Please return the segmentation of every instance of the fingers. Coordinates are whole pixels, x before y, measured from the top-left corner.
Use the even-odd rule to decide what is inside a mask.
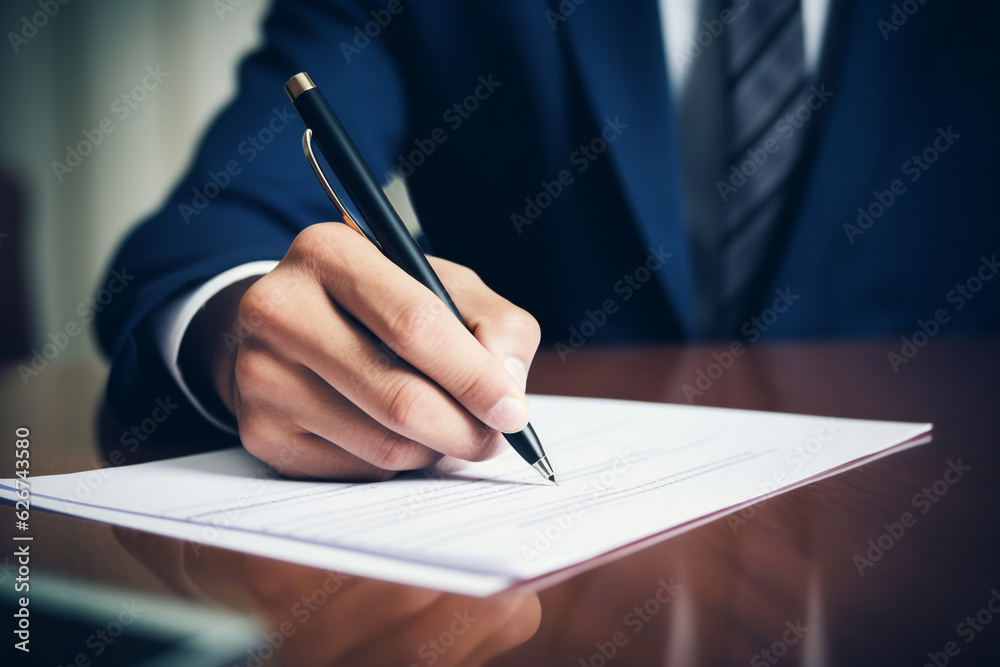
[[[288,637],[280,653],[283,663],[303,666],[341,664],[354,666],[434,663],[442,667],[453,665],[477,665],[529,639],[538,629],[540,618],[540,605],[536,594],[506,593],[484,599],[468,598],[429,590],[348,576],[246,555],[245,575],[255,611],[265,617],[269,626],[277,627],[290,622],[297,631]]]
[[[219,574],[224,577],[241,579],[249,601],[244,605],[276,626],[293,618],[296,623],[304,623],[303,610],[309,611],[309,620],[318,616],[319,607],[330,603],[332,608],[339,608],[344,612],[344,606],[335,602],[345,598],[350,591],[365,585],[370,580],[345,574],[248,554],[239,554],[243,562],[238,566],[234,565],[228,574]]]
[[[184,597],[201,600],[208,597],[193,579],[189,578],[185,567],[186,543],[178,539],[166,537],[119,526],[111,526],[112,532],[117,540],[134,558],[162,580],[170,589]],[[231,604],[231,599],[220,600]]]
[[[385,479],[374,469],[403,470],[422,468],[436,461],[441,453],[472,461],[487,458],[504,445],[502,437],[463,409],[443,390],[400,360],[393,360],[377,347],[373,338],[329,308],[310,308],[308,291],[302,288],[292,300],[292,310],[310,313],[308,324],[271,320],[255,332],[254,339],[242,343],[234,367],[241,400],[237,410],[241,438],[249,451],[271,465],[286,453],[290,438],[299,433],[314,433],[320,440],[296,438],[303,450],[296,453],[294,462],[283,461],[280,470],[286,474],[347,478],[346,473],[334,474],[347,460],[337,448],[375,467],[353,466],[350,474],[357,479]],[[258,298],[249,293],[251,304]]]
[[[345,664],[357,665],[420,664],[434,664],[440,667],[477,665],[527,640],[537,630],[540,614],[536,596],[517,593],[504,593],[483,600],[453,595],[443,596],[421,614],[412,616],[376,640],[360,647],[345,657]]]
[[[312,372],[301,367],[286,367],[275,361],[262,361],[277,365],[273,372],[288,376],[280,382],[289,388],[285,391],[277,391],[269,397],[268,409],[244,402],[243,410],[253,411],[253,415],[241,420],[241,437],[247,450],[287,476],[366,481],[380,481],[392,477],[395,471],[423,468],[433,464],[441,457],[440,453],[384,427],[338,393]]]
[[[342,397],[327,400],[309,391],[310,383],[306,381],[292,387],[292,391],[276,395],[277,400],[264,405],[257,401],[243,401],[238,409],[243,413],[239,420],[240,436],[246,450],[282,474],[290,477],[332,479],[348,481],[383,481],[392,477],[396,470],[413,469],[429,465],[440,456],[427,448],[388,431]]]
[[[441,387],[480,420],[507,433],[521,430],[528,422],[528,407],[521,385],[482,344],[448,311],[437,297],[390,262],[364,239],[341,226],[314,225],[300,234],[289,253],[292,258],[300,258],[301,268],[314,273],[334,300],[360,321],[393,351]],[[489,290],[480,282],[470,281],[469,291],[480,292]]]
[[[529,417],[524,382],[541,334],[532,316],[490,291],[473,271],[444,260],[432,259],[437,272],[469,322],[469,329],[436,296],[389,261],[371,244],[341,224],[320,224],[301,232],[278,267],[249,287],[239,303],[238,350],[233,363],[233,402],[243,443],[251,453],[284,473],[295,476],[368,480],[387,479],[395,471],[427,467],[444,455],[473,462],[488,458],[507,445],[499,432],[523,429]]]
[[[333,664],[355,665],[367,663],[344,658],[356,652],[359,647],[371,644],[395,644],[395,628],[415,618],[420,618],[429,613],[443,596],[440,592],[365,579],[361,585],[349,591],[330,608],[327,613],[317,619],[311,636],[306,637],[312,654],[324,656],[328,660],[335,657],[344,660]],[[380,664],[401,664],[397,661]]]
[[[535,635],[540,627],[542,611],[541,603],[537,595],[531,594],[521,599],[517,608],[507,621],[486,638],[467,656],[462,664],[475,665],[480,665],[497,656],[525,643]]]

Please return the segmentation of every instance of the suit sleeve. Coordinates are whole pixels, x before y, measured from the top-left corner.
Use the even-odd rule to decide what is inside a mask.
[[[153,314],[172,298],[232,268],[250,262],[281,259],[297,233],[306,226],[338,217],[303,158],[300,138],[305,128],[283,90],[284,82],[298,71],[307,71],[327,95],[343,123],[376,174],[386,173],[407,129],[405,88],[397,66],[397,43],[406,31],[405,21],[398,21],[376,38],[356,41],[356,30],[372,20],[367,4],[359,1],[320,2],[285,0],[276,2],[264,26],[264,45],[240,65],[237,97],[214,121],[201,143],[192,166],[160,210],[132,231],[118,250],[109,270],[126,270],[136,278],[98,314],[95,323],[99,344],[112,363],[106,396],[112,412],[127,425],[147,417],[158,399],[168,397],[183,404],[168,429],[189,435],[195,430],[214,431],[184,397],[158,352]]]

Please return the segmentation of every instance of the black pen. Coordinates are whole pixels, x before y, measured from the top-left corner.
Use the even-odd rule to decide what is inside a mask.
[[[308,75],[302,72],[289,79],[285,86],[285,91],[308,128],[303,137],[303,147],[308,161],[324,189],[348,224],[378,246],[385,256],[441,299],[456,317],[464,323],[464,319],[419,247],[392,206],[376,178],[322,94]],[[522,431],[503,435],[517,453],[546,479],[555,483],[554,474],[537,436],[529,423]],[[328,162],[375,238],[370,238],[353,219],[330,186],[312,152],[311,139],[316,141]]]

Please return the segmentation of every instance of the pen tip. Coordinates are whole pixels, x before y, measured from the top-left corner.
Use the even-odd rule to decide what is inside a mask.
[[[557,486],[559,486],[555,479],[554,475],[549,475],[547,479],[551,482]]]

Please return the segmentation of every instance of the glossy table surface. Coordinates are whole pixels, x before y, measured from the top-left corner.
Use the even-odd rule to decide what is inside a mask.
[[[488,665],[965,665],[1000,664],[1000,542],[995,515],[1000,507],[1000,338],[952,339],[938,338],[894,370],[886,354],[900,350],[900,340],[824,343],[751,345],[725,369],[710,367],[726,346],[582,349],[563,361],[553,353],[542,352],[531,370],[531,392],[684,403],[857,418],[934,422],[933,442],[903,451],[742,510],[556,584],[536,594],[517,591],[488,600],[477,600],[328,573],[40,512],[31,514],[37,547],[32,565],[40,570],[107,585],[187,598],[201,605],[223,605],[254,614],[273,641],[282,632],[281,650],[267,664]],[[101,465],[110,438],[124,429],[103,423],[104,449],[96,425],[105,372],[101,364],[85,362],[57,362],[25,386],[12,365],[0,377],[0,430],[9,443],[17,425],[32,428],[32,475],[89,469]],[[9,506],[3,506],[1,538],[8,542],[14,519]],[[12,475],[12,448],[5,445],[0,474]]]

